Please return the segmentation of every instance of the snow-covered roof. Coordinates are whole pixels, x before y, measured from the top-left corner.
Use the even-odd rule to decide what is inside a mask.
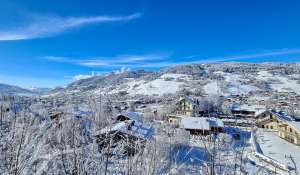
[[[197,102],[198,99],[195,97],[190,96],[186,96],[179,99],[181,100],[178,101],[185,100],[193,104],[194,105],[198,105]]]
[[[222,120],[221,119],[213,118],[209,118],[209,120],[211,124],[211,126],[216,127],[224,127],[224,124]]]
[[[266,111],[265,108],[265,106],[259,105],[249,105],[245,104],[241,105],[235,103],[235,104],[232,105],[232,109],[235,110],[251,111],[255,112],[255,115],[258,115]]]
[[[142,113],[136,112],[125,112],[120,114],[116,117],[123,116],[124,116],[130,119],[131,120],[137,121],[140,122],[142,121]]]
[[[186,129],[195,129],[206,130],[210,130],[212,126],[213,127],[224,127],[223,121],[219,119],[215,118],[196,117],[195,117],[185,117],[181,119],[180,127]]]
[[[271,110],[270,112],[274,115],[278,117],[280,120],[287,121],[289,122],[290,120],[290,122],[296,120],[294,118],[290,116],[285,114],[285,113],[281,111]]]
[[[154,132],[154,128],[150,125],[144,124],[140,122],[132,121],[128,120],[130,121],[127,121],[119,122],[111,126],[106,127],[96,132],[96,135],[101,135],[106,133],[115,132],[119,132],[134,136],[140,138],[145,139],[149,139],[153,136]]]

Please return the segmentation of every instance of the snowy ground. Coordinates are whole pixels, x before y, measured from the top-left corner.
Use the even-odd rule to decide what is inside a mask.
[[[178,78],[186,80],[191,80],[192,76],[191,78],[191,75],[183,74],[174,74],[168,73],[170,74],[164,74],[160,77],[163,78],[172,78],[177,79]]]
[[[294,166],[291,159],[287,157],[292,156],[295,162],[298,169],[299,171],[300,167],[300,146],[295,145],[288,142],[282,139],[278,136],[277,132],[264,130],[260,129],[257,134],[258,134],[258,138],[257,138],[261,148],[264,154],[265,155],[285,164],[290,165],[288,166],[294,167]]]
[[[244,84],[241,82],[248,80],[245,78],[241,77],[241,75],[233,74],[229,73],[225,73],[222,75],[226,78],[225,79],[229,84],[229,86],[227,90],[230,94],[247,94],[252,91],[256,91],[260,89],[256,87],[256,86]]]
[[[204,86],[203,85],[203,89],[205,92],[206,93],[209,95],[217,95],[221,92],[220,87],[219,87],[217,82],[215,81],[211,81],[211,82],[207,84]]]
[[[135,95],[139,94],[152,96],[155,95],[159,96],[170,93],[174,93],[178,92],[181,88],[183,86],[187,84],[179,80],[189,81],[192,81],[190,75],[180,74],[164,74],[159,78],[148,82],[144,80],[133,80],[119,86],[115,89],[111,91],[108,92],[112,94],[120,92],[121,91],[126,91],[131,95]]]
[[[131,94],[135,94],[152,95],[161,95],[169,93],[174,93],[180,90],[180,87],[184,85],[186,83],[181,82],[171,81],[166,81],[163,79],[158,79],[142,84],[135,88],[129,90],[130,95]]]
[[[266,81],[271,81],[271,88],[280,92],[290,92],[292,91],[298,94],[300,94],[300,84],[295,80],[289,79],[289,78],[276,75],[273,75],[266,71],[260,71],[258,74],[257,79],[263,80]],[[291,75],[291,77],[296,76],[300,76],[298,75]]]

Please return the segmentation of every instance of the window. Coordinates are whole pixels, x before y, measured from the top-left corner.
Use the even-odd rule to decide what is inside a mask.
[[[293,132],[292,129],[293,128],[290,128],[290,132]]]
[[[273,129],[273,126],[270,126],[271,129]]]

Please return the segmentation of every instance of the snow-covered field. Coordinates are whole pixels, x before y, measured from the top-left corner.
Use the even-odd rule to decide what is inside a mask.
[[[221,92],[220,87],[219,87],[217,82],[215,81],[211,81],[211,82],[207,84],[204,86],[203,85],[203,89],[205,92],[206,93],[209,95],[217,95]]]
[[[183,86],[187,84],[181,81],[177,81],[180,79],[181,80],[187,81],[191,80],[191,76],[183,74],[164,74],[159,78],[148,82],[144,80],[132,80],[127,83],[124,85],[122,85],[111,91],[108,93],[116,93],[120,91],[126,91],[131,95],[135,95],[139,94],[152,96],[155,95],[161,96],[162,95],[170,93],[174,93],[178,92],[181,88]]]
[[[178,78],[186,80],[190,80],[191,78],[191,76],[186,74],[176,74],[166,73],[168,74],[164,74],[160,77],[163,78],[172,78],[177,79]]]
[[[248,79],[246,79],[240,76],[242,75],[240,75],[228,73],[224,73],[223,75],[225,79],[225,81],[229,83],[229,88],[226,90],[231,94],[247,94],[252,91],[256,91],[260,89],[255,86],[251,85],[246,85],[248,84],[244,83],[243,82]]]
[[[127,91],[131,94],[135,94],[152,95],[161,95],[169,93],[175,93],[181,89],[179,88],[185,84],[182,82],[170,81],[166,81],[163,79],[157,79],[143,84],[141,84],[135,88],[130,89]]]
[[[300,95],[300,85],[297,81],[298,74],[288,75],[274,75],[265,70],[262,70],[257,73],[245,74],[231,73],[220,71],[213,72],[214,76],[206,77],[196,77],[186,74],[166,73],[162,73],[160,77],[156,77],[152,79],[146,78],[124,78],[128,80],[120,84],[100,88],[92,91],[93,93],[97,94],[101,93],[106,94],[116,94],[120,92],[126,92],[132,96],[138,95],[159,96],[166,94],[174,94],[181,90],[186,89],[192,92],[197,92],[202,89],[204,93],[208,95],[222,95],[226,96],[231,95],[246,95],[251,92],[256,92],[258,91],[263,92],[265,84],[259,84],[262,82],[266,82],[273,91],[282,92],[294,92]],[[253,93],[250,97],[255,102],[258,100],[267,100],[269,97],[262,97],[258,96],[254,98]],[[74,90],[69,90],[69,93],[75,94],[81,92]],[[53,93],[44,97],[49,97],[58,95],[54,91]],[[223,77],[218,80],[215,76]],[[86,86],[86,90],[90,87]]]
[[[257,79],[265,81],[270,81],[271,88],[274,90],[276,90],[279,92],[290,92],[292,91],[298,94],[300,94],[300,84],[295,80],[290,79],[286,77],[276,75],[272,75],[272,74],[266,71],[260,71],[258,74]],[[291,75],[291,77],[300,76],[298,75]]]
[[[257,138],[261,148],[264,154],[265,155],[285,164],[291,167],[294,167],[293,163],[290,157],[291,156],[292,156],[294,160],[299,172],[300,164],[300,146],[295,145],[288,142],[278,136],[277,132],[273,131],[270,131],[259,129],[258,136]]]

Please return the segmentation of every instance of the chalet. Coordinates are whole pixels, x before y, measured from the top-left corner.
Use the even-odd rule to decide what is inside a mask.
[[[255,119],[255,115],[256,116],[265,110],[263,106],[255,105],[245,105],[233,104],[231,107],[231,112],[234,117],[239,118],[248,118]]]
[[[283,139],[287,140],[287,141],[297,145],[300,145],[300,122],[294,121],[285,121],[287,122],[280,123],[278,126],[278,135]]]
[[[179,106],[178,109],[177,113],[180,114],[192,117],[193,116],[198,116],[200,114],[199,105],[199,100],[195,98],[189,96],[185,96],[185,97],[180,99],[178,103]]]
[[[257,116],[257,123],[258,127],[270,129],[277,131],[280,138],[287,140],[287,141],[297,145],[300,145],[300,122],[295,120],[293,117],[289,116],[284,113],[280,111],[270,110],[271,111],[266,111],[261,114]]]
[[[121,114],[116,117],[116,123],[110,126],[108,126],[98,131],[95,136],[97,142],[99,146],[99,151],[109,154],[128,155],[128,156],[133,155],[142,147],[147,140],[151,139],[154,133],[154,128],[150,125],[145,124],[141,122],[141,113],[129,112],[131,113],[127,113]]]
[[[208,135],[212,133],[218,133],[223,131],[224,125],[222,120],[215,118],[196,117],[182,117],[180,121],[180,128],[184,129],[190,132],[190,134],[197,135]]]
[[[234,109],[236,110],[232,110],[232,113],[235,117],[240,118],[254,118],[255,116],[255,111],[244,109]]]
[[[278,125],[286,121],[292,121],[293,119],[292,117],[287,115],[280,111],[272,110],[268,110],[256,116],[256,120],[257,126],[261,128],[265,128],[269,129],[278,130]]]
[[[272,129],[277,130],[277,127],[280,120],[276,116],[272,111],[266,110],[268,111],[266,111],[262,113],[257,116],[256,117],[256,122],[258,127],[263,128]]]

